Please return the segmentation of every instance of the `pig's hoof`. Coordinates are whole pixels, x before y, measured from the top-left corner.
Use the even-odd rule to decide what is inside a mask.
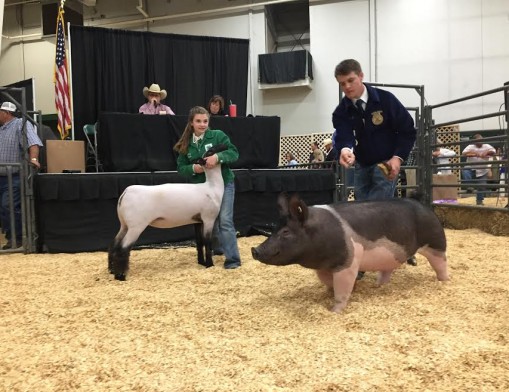
[[[344,308],[345,308],[346,304],[340,303],[336,303],[331,309],[332,312],[337,313],[341,313]]]

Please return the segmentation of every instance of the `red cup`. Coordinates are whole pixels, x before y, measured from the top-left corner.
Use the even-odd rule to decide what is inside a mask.
[[[236,104],[230,104],[229,107],[229,116],[232,117],[236,117],[237,115],[237,108]]]

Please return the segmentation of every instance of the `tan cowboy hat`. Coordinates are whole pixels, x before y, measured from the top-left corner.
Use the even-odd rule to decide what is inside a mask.
[[[143,90],[143,95],[147,98],[148,98],[148,94],[151,93],[160,94],[161,98],[161,100],[164,100],[166,98],[167,94],[166,90],[161,90],[160,86],[157,84],[153,84],[148,88],[149,87],[144,87]]]
[[[332,139],[328,138],[323,141],[323,146],[328,146],[326,145],[332,144]]]

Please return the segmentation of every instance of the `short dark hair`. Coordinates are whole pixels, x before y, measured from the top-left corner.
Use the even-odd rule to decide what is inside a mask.
[[[223,110],[225,105],[223,97],[220,95],[213,95],[210,99],[207,108],[210,112],[210,107],[212,103],[219,102],[220,106],[220,110]]]
[[[360,64],[357,60],[351,59],[347,59],[342,61],[336,66],[334,76],[336,77],[339,75],[347,75],[351,73],[352,72],[356,73],[358,75],[363,72]]]

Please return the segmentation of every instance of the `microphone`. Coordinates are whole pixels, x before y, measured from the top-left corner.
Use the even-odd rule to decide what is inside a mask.
[[[159,106],[157,105],[157,101],[155,100],[152,101],[154,107],[155,107]]]

